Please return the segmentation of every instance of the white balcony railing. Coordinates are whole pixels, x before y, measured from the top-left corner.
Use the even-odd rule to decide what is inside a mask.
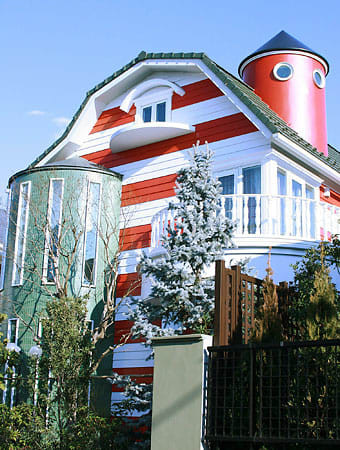
[[[236,224],[235,237],[249,237],[256,236],[276,238],[274,237],[283,237],[293,240],[328,240],[330,235],[340,233],[340,208],[330,204],[310,199],[277,195],[251,194],[222,195],[222,213]],[[160,246],[162,237],[166,231],[167,227],[176,228],[176,221],[173,210],[163,209],[153,217],[152,222],[151,247],[155,248]]]

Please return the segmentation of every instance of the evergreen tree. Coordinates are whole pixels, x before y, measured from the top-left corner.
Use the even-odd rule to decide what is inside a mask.
[[[203,150],[199,149],[197,144],[194,148],[189,167],[182,169],[178,172],[176,194],[176,202],[169,203],[169,209],[174,212],[175,220],[175,227],[168,226],[162,240],[162,245],[165,253],[159,258],[153,258],[144,254],[141,259],[140,270],[143,275],[151,277],[152,283],[151,295],[152,301],[135,302],[132,317],[135,322],[133,330],[135,334],[146,337],[149,343],[153,336],[168,334],[180,334],[188,328],[196,332],[206,332],[211,324],[214,302],[214,279],[205,277],[206,269],[214,263],[216,256],[221,254],[224,248],[230,245],[233,227],[230,221],[221,214],[220,200],[221,188],[220,182],[212,176],[210,167],[213,154],[209,149]],[[156,321],[162,319],[162,326],[155,325]]]
[[[225,247],[231,246],[231,240],[233,225],[221,212],[220,194],[222,189],[219,181],[212,176],[210,165],[213,155],[210,149],[202,150],[196,145],[193,150],[190,166],[179,171],[177,178],[176,201],[169,204],[169,209],[173,211],[175,227],[167,226],[162,241],[163,252],[161,257],[156,258],[143,254],[140,263],[140,272],[152,280],[150,298],[145,300],[134,300],[130,319],[135,321],[132,329],[134,337],[142,337],[146,339],[146,346],[150,345],[151,340],[154,336],[181,334],[188,329],[194,332],[209,332],[212,327],[212,322],[214,303],[214,279],[205,276],[207,269],[214,263],[216,256],[220,255]],[[149,385],[138,385],[128,380],[119,380],[127,386],[125,393],[128,401],[121,405],[127,409],[137,409],[145,414],[135,423],[136,428],[151,424],[151,415],[152,393]],[[147,432],[141,441],[137,436],[136,442],[129,447],[133,448],[149,448],[149,436]]]
[[[302,259],[292,266],[294,271],[294,284],[296,292],[290,299],[288,310],[289,317],[295,325],[297,338],[303,340],[317,338],[310,329],[312,317],[317,311],[312,312],[318,302],[316,298],[320,298],[321,290],[324,294],[325,299],[329,294],[338,316],[340,311],[340,298],[332,284],[332,280],[330,274],[330,269],[335,268],[339,270],[339,264],[340,245],[339,236],[335,234],[330,242],[321,242],[318,246],[309,248]]]
[[[256,314],[258,316],[255,320],[255,341],[260,342],[266,342],[270,343],[275,342],[279,342],[282,338],[282,323],[279,311],[278,298],[276,287],[273,281],[273,271],[270,264],[270,258],[271,254],[269,253],[266,271],[266,276],[263,281],[263,289],[262,293],[263,297],[263,303]]]
[[[321,250],[321,267],[316,272],[314,278],[314,291],[310,298],[310,302],[307,308],[307,327],[309,339],[313,340],[338,338],[339,334],[338,319],[338,313],[335,301],[336,295],[334,286],[331,282],[329,274],[329,270],[324,264],[324,253],[322,248]]]

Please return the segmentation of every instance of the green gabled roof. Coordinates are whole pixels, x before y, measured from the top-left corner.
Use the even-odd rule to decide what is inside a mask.
[[[90,90],[87,93],[85,98],[61,137],[57,140],[36,159],[31,164],[28,168],[34,167],[60,143],[66,138],[78,118],[92,95],[99,90],[138,63],[146,60],[159,59],[200,59],[256,116],[272,133],[280,133],[331,167],[340,172],[340,153],[333,147],[329,146],[330,152],[328,157],[321,153],[314,147],[297,134],[292,128],[262,101],[260,97],[256,95],[253,89],[218,65],[206,55],[203,53],[147,53],[143,50],[137,57]]]

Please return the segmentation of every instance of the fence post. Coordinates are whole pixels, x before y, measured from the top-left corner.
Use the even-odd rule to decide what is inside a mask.
[[[230,340],[232,344],[242,343],[242,323],[241,298],[241,266],[232,266],[231,268],[234,273],[233,281],[231,307],[231,331]]]
[[[226,345],[228,340],[227,332],[227,328],[226,301],[226,288],[225,265],[225,261],[222,259],[216,260],[215,267],[215,301],[214,324],[214,331],[213,344],[214,346],[221,345]]]

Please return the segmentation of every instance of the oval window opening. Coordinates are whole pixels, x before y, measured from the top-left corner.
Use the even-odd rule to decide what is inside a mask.
[[[313,79],[316,86],[321,89],[325,87],[325,77],[322,71],[318,69],[315,69],[313,73]]]
[[[281,81],[285,81],[291,78],[293,74],[293,68],[289,63],[283,62],[284,63],[280,63],[276,64],[273,70],[273,75],[274,73],[275,78]]]

